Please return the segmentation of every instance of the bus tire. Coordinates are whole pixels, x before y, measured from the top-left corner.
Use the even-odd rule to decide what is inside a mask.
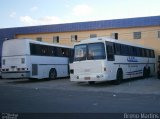
[[[56,69],[54,69],[52,68],[49,72],[49,80],[55,80],[57,76],[57,74]]]
[[[143,72],[143,78],[146,78],[147,76],[147,71],[146,67],[144,67]]]
[[[123,78],[123,73],[122,69],[118,69],[117,73],[116,78],[115,84],[118,85],[122,82]]]
[[[35,81],[35,78],[28,78],[30,82],[31,81]]]
[[[89,81],[89,83],[88,81],[89,85],[94,85],[95,83],[95,81]]]

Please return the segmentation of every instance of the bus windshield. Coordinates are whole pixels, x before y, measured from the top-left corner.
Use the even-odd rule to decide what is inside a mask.
[[[89,44],[86,44],[76,45],[74,49],[75,49],[74,61],[90,60],[91,60],[105,59],[106,58],[104,44],[102,43],[93,43]]]

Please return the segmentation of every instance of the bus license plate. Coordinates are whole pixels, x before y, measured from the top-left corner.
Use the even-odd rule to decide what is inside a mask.
[[[86,77],[83,79],[87,80],[90,80],[90,77]]]

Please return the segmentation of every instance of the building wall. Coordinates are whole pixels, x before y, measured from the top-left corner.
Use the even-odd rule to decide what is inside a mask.
[[[17,33],[16,38],[28,38],[35,39],[39,37],[41,37],[43,42],[53,43],[53,36],[59,36],[59,44],[72,45],[76,42],[71,42],[71,35],[77,35],[78,37],[78,42],[84,39],[90,38],[90,34],[97,34],[97,37],[106,37],[106,36],[110,37],[111,35],[111,33],[118,33],[118,39],[120,40],[129,41],[135,43],[140,44],[154,48],[156,50],[156,54],[159,54],[160,56],[160,38],[158,38],[158,31],[160,31],[160,26],[156,26],[152,27],[142,27],[128,28],[110,29],[98,30],[88,31],[70,32],[54,33],[50,33],[32,34],[18,34]],[[133,32],[141,32],[141,39],[134,39],[133,36]]]

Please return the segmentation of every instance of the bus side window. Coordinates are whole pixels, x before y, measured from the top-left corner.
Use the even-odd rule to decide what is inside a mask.
[[[146,57],[145,54],[145,50],[146,49],[142,48],[142,57]]]
[[[117,43],[114,43],[115,49],[115,53],[116,55],[120,55],[121,47],[121,45]]]
[[[70,52],[69,57],[70,63],[73,63],[74,55],[74,49],[70,49]]]
[[[61,47],[57,47],[57,56],[62,57],[63,57],[63,52]]]
[[[151,50],[151,57],[154,58],[155,58],[155,55],[154,50]]]
[[[35,44],[31,44],[30,42],[30,53],[31,55],[35,55],[36,51],[36,49],[34,45]]]
[[[147,49],[144,49],[144,57],[147,57]]]
[[[67,48],[62,48],[62,53],[63,57],[69,57],[69,49]]]
[[[55,56],[56,50],[55,52],[55,47],[53,46],[49,46],[48,49],[48,56]]]
[[[45,45],[41,45],[41,56],[47,56],[48,54],[48,47]]]
[[[40,46],[41,45],[37,44],[30,43],[30,51],[31,55],[40,55]]]
[[[114,53],[114,44],[110,42],[106,42],[106,43],[107,57],[108,61],[114,61],[115,60]]]
[[[142,48],[139,48],[139,55],[141,58],[143,53],[142,52]]]
[[[133,46],[133,56],[137,56],[136,47]]]

